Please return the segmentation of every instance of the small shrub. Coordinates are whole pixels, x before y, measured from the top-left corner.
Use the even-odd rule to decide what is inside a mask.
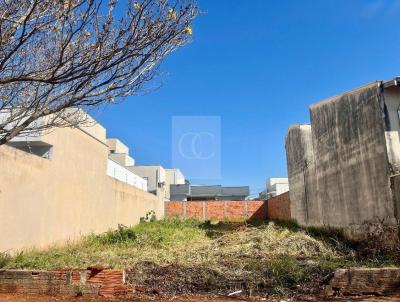
[[[302,280],[303,276],[303,272],[300,266],[297,261],[293,256],[287,255],[282,255],[271,260],[268,265],[266,272],[267,276],[272,277],[273,284],[275,289],[291,288],[297,284]]]
[[[366,232],[365,239],[359,243],[358,252],[358,256],[361,258],[368,258],[373,261],[392,260],[400,263],[400,240],[399,235],[400,225],[389,225],[384,223],[384,221],[380,221],[375,223],[369,223],[365,224],[366,228]]]
[[[323,241],[327,243],[337,251],[343,254],[350,254],[352,250],[356,248],[358,244],[356,241],[348,239],[345,235],[343,230],[338,228],[330,227],[314,227],[310,226],[305,228],[306,233],[315,238],[319,240]]]
[[[11,256],[9,254],[0,252],[0,269],[5,267],[10,261],[11,260]]]
[[[89,241],[92,243],[98,243],[102,245],[103,245],[126,244],[135,242],[137,238],[137,236],[133,229],[125,226],[119,223],[118,228],[118,229],[114,231],[110,230],[103,234],[99,235],[93,235],[89,237]]]
[[[273,220],[274,224],[279,227],[282,228],[284,228],[294,232],[300,231],[302,228],[297,222],[295,219],[291,219],[289,220]]]
[[[151,222],[157,221],[156,220],[156,215],[154,210],[147,212],[145,216],[144,217],[140,217],[140,223]]]

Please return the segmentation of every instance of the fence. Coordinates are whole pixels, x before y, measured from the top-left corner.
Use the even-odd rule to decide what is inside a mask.
[[[186,218],[197,218],[201,220],[231,220],[233,221],[249,219],[260,220],[271,219],[288,220],[291,218],[290,213],[290,207],[289,194],[288,192],[272,198],[266,201],[260,200],[226,201],[171,201],[165,203],[165,215],[168,217],[180,216]]]

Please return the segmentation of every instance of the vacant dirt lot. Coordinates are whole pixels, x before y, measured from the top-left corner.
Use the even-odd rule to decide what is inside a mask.
[[[213,297],[227,297],[231,292],[241,291],[241,299],[248,297],[298,297],[313,296],[321,291],[321,286],[338,267],[365,267],[400,266],[400,259],[395,258],[400,254],[389,248],[380,251],[374,246],[356,244],[347,240],[339,230],[329,229],[302,228],[293,222],[244,223],[202,222],[195,220],[182,220],[177,218],[144,223],[131,228],[120,226],[117,230],[98,235],[91,235],[83,238],[79,241],[51,247],[45,250],[29,250],[14,256],[0,254],[0,268],[38,270],[65,268],[86,268],[96,266],[107,268],[125,269],[127,285],[137,289],[136,301],[175,299],[182,302],[187,302],[182,298],[193,295],[207,297],[214,302]],[[0,301],[11,302],[18,301],[41,302],[54,301],[69,302],[67,301],[3,296]],[[367,242],[375,243],[380,241],[371,239]],[[70,301],[88,301],[82,299]]]
[[[46,297],[38,297],[15,295],[8,295],[0,294],[0,302],[118,302],[129,301],[125,299],[121,300],[117,299],[85,299],[81,298],[69,299],[56,298]],[[378,302],[383,302],[387,301],[396,302],[400,302],[400,297],[368,297],[366,298],[351,298],[337,299],[333,300],[331,299],[323,301],[321,300],[312,300],[310,301],[323,302],[347,301]],[[142,302],[172,302],[170,301],[179,302],[238,302],[243,302],[247,300],[239,300],[217,299],[191,299],[189,300],[161,300],[157,301],[151,300],[132,300],[130,301]],[[279,300],[282,301],[288,301],[286,300]]]
[[[86,298],[86,299],[82,298],[68,299],[57,298],[47,297],[38,297],[18,295],[0,294],[0,302],[120,302],[124,301],[125,302],[129,301],[144,302],[157,302],[156,300],[131,300],[121,299],[123,300],[117,299],[90,299]],[[207,300],[200,299],[198,300],[193,299],[189,300],[170,300],[168,301],[181,302],[200,302],[200,301],[204,302]],[[239,302],[245,300],[213,300],[213,302]],[[169,300],[159,300],[158,302],[166,302]]]

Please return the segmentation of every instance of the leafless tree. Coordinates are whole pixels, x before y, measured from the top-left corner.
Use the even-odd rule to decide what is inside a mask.
[[[98,0],[0,0],[0,146],[18,135],[24,135],[48,129],[82,122],[77,113],[105,103],[113,103],[116,98],[121,98],[141,92],[147,83],[154,78],[159,63],[170,53],[190,40],[192,32],[191,24],[197,13],[195,3],[191,0],[142,0],[138,1]]]

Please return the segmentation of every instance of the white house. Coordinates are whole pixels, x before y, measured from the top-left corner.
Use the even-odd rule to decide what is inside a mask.
[[[268,199],[275,196],[280,195],[284,193],[289,191],[289,187],[288,178],[268,178],[266,182],[266,189],[260,193],[260,199]]]
[[[172,169],[166,169],[159,165],[153,165],[151,166],[133,166],[126,168],[138,175],[147,181],[148,185],[148,191],[166,200],[170,200],[170,186],[176,184],[185,184],[185,178],[179,169],[174,168]]]
[[[114,138],[110,138],[106,140],[109,150],[107,165],[107,175],[112,177],[118,180],[141,189],[148,192],[148,184],[147,180],[134,173],[130,168],[134,166],[135,162],[133,158],[129,154],[129,148],[118,139]]]

